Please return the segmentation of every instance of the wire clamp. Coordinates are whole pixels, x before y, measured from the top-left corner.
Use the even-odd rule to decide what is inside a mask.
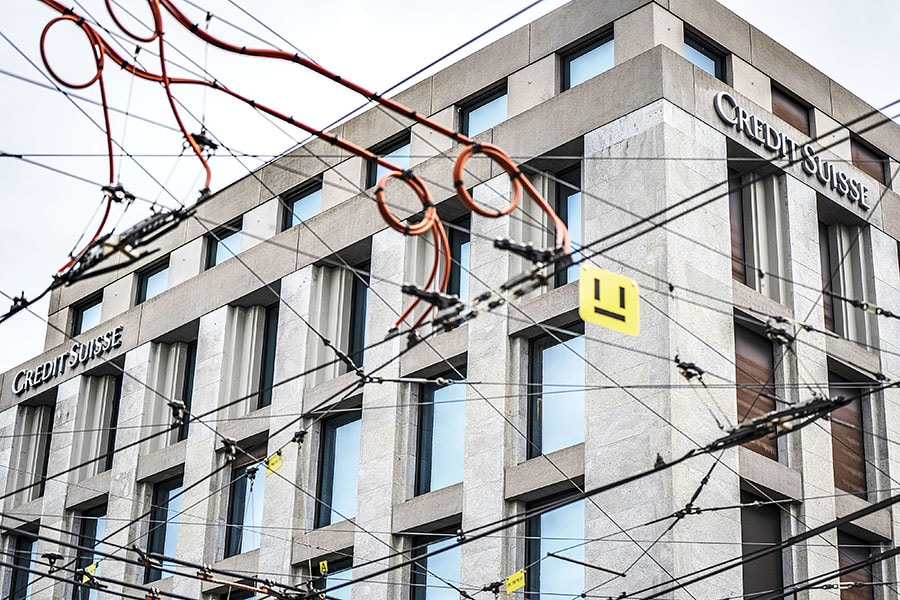
[[[498,597],[500,593],[502,588],[503,582],[499,581],[495,581],[488,584],[483,587],[481,591],[487,591],[493,593],[495,597]]]
[[[57,571],[62,567],[56,567],[56,563],[64,558],[62,555],[54,552],[49,552],[41,555],[48,563],[48,573],[51,574]]]
[[[107,197],[116,202],[131,202],[135,200],[135,196],[129,192],[125,190],[121,184],[116,184],[114,185],[104,185],[101,189]]]
[[[412,284],[402,284],[401,291],[406,294],[413,296],[435,306],[440,309],[445,309],[461,303],[459,296],[445,294],[435,291],[423,290]]]
[[[136,545],[133,545],[130,549],[138,555],[138,561],[146,568],[157,567],[161,567],[162,563],[159,561],[151,558],[142,550]]]
[[[189,138],[199,147],[201,151],[207,151],[211,153],[218,149],[218,145],[207,135],[205,129],[201,129],[200,133],[189,134]]]
[[[683,362],[677,354],[674,359],[682,376],[690,382],[695,376],[701,384],[703,382],[703,376],[705,371],[692,362]]]
[[[186,411],[186,406],[183,401],[175,400],[167,402],[172,411],[173,426],[180,426],[184,424],[184,422]]]
[[[159,589],[155,587],[151,587],[147,592],[145,596],[145,600],[161,600],[161,595]]]
[[[301,448],[308,431],[303,430],[299,430],[294,433],[291,441],[296,442]]]
[[[777,327],[772,324],[772,319],[766,325],[766,336],[772,341],[780,345],[788,345],[794,342],[795,336],[787,331],[787,329],[783,327]],[[778,319],[774,319],[778,322],[783,322]]]
[[[462,543],[466,541],[466,537],[465,533],[462,528],[458,528],[456,532],[456,539],[458,543]]]
[[[238,448],[236,440],[229,438],[223,438],[222,442],[224,451],[228,457],[228,460],[234,460],[236,457]]]
[[[564,255],[561,247],[556,247],[552,249],[539,249],[535,248],[533,243],[529,242],[526,244],[519,243],[506,238],[496,238],[493,244],[495,248],[502,250],[507,250],[526,259],[533,263],[538,264],[542,266],[562,258]]]

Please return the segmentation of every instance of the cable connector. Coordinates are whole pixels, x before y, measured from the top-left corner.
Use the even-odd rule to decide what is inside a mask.
[[[138,561],[146,568],[157,567],[161,567],[162,563],[158,560],[150,558],[145,552],[136,545],[133,545],[130,549],[138,555]]]
[[[423,290],[412,284],[402,284],[401,291],[406,294],[411,295],[423,301],[433,305],[440,309],[445,309],[461,303],[459,297],[455,295],[449,295],[434,291]]]
[[[297,443],[299,447],[302,447],[305,438],[308,432],[304,430],[298,430],[293,434],[292,441],[293,442]]]
[[[772,324],[772,318],[766,323],[766,336],[772,341],[780,345],[788,345],[794,342],[795,336],[784,327],[778,327]],[[779,317],[774,319],[775,322],[780,323],[788,323],[787,320]]]
[[[682,361],[678,355],[676,355],[674,360],[682,376],[690,382],[695,376],[700,383],[704,383],[703,378],[705,371],[692,362],[688,362]]]
[[[484,591],[493,593],[495,597],[499,596],[504,582],[499,581],[495,581],[487,584],[483,587],[481,591]]]
[[[238,447],[236,440],[229,438],[223,438],[222,442],[224,451],[228,457],[228,460],[233,460],[236,458]]]
[[[64,558],[61,554],[53,552],[49,552],[41,555],[48,563],[48,573],[51,574],[57,571],[62,567],[56,567],[56,563]]]
[[[109,198],[115,202],[131,202],[135,200],[135,196],[126,190],[124,188],[121,184],[117,184],[113,185],[105,185],[100,188],[107,196]]]
[[[565,256],[562,247],[555,247],[551,249],[537,249],[531,241],[525,244],[513,241],[507,238],[496,238],[493,244],[495,248],[502,250],[507,250],[524,258],[535,264],[545,265],[555,261]]]
[[[168,405],[171,409],[172,413],[173,427],[183,425],[186,412],[186,406],[184,402],[177,400],[168,401]]]
[[[207,136],[205,130],[201,130],[200,133],[189,134],[189,136],[194,142],[198,146],[203,150],[208,149],[211,153],[218,149],[218,145]]]

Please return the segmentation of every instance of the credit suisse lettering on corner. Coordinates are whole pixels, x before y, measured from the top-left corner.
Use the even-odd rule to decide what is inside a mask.
[[[20,395],[27,391],[40,386],[65,373],[66,368],[74,368],[101,356],[122,345],[122,334],[124,326],[120,325],[84,343],[76,343],[67,351],[62,353],[55,358],[37,366],[33,369],[24,369],[17,372],[12,382],[12,390],[15,395]]]
[[[842,196],[846,196],[851,203],[857,203],[862,210],[868,210],[868,187],[863,183],[838,167],[832,162],[822,159],[810,144],[800,144],[740,106],[732,95],[724,91],[719,91],[714,98],[714,107],[720,118],[751,140],[772,152],[777,152],[780,158],[786,159],[792,164],[800,161],[803,171],[810,177],[815,176],[821,184],[830,188]]]

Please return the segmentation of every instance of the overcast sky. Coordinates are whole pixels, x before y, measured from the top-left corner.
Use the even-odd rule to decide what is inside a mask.
[[[39,53],[40,32],[56,14],[38,0],[20,0],[3,15],[0,43],[0,115],[0,150],[88,179],[87,183],[10,157],[0,158],[0,293],[32,297],[44,289],[90,223],[103,198],[98,188],[107,180],[104,135],[97,125],[103,117],[97,107],[14,77],[22,77],[50,87]],[[261,47],[262,43],[228,25],[232,23],[282,49],[299,49],[333,71],[379,92],[527,5],[522,0],[456,0],[452,3],[403,0],[329,0],[259,0],[238,2],[273,31],[269,31],[226,0],[191,0],[211,12],[210,32],[235,43]],[[895,57],[900,56],[900,2],[886,0],[721,0],[725,5],[877,108],[900,97]],[[146,215],[152,203],[168,207],[195,202],[201,171],[195,159],[177,157],[183,146],[160,88],[111,68],[104,72],[109,104],[133,116],[112,113],[113,137],[138,160],[116,160],[117,177],[139,199],[124,213],[118,207],[109,222],[124,228]],[[295,66],[210,51],[171,24],[167,28],[168,56],[177,76],[205,69],[224,85],[316,126],[323,127],[360,104],[360,98]],[[179,89],[175,93],[186,106],[182,115],[191,131],[199,130],[202,120],[211,134],[240,155],[237,160],[221,149],[213,160],[213,191],[220,188],[304,139],[303,133],[274,125],[246,107],[194,89]],[[0,326],[0,373],[43,351],[46,300],[32,307],[41,318],[22,312]],[[52,67],[73,82],[92,78],[95,66],[87,44],[71,23],[55,24],[47,33],[47,55]],[[75,7],[114,30],[101,0],[77,0]],[[548,0],[499,31],[504,34],[565,2]],[[148,44],[136,57],[154,72],[154,44]],[[144,20],[145,0],[117,0]],[[97,101],[98,86],[69,92]],[[120,21],[138,34],[142,26],[122,12]],[[136,42],[122,39],[117,51],[132,55]],[[184,5],[193,19],[203,23],[206,12]],[[0,314],[8,309],[10,301],[0,295]]]

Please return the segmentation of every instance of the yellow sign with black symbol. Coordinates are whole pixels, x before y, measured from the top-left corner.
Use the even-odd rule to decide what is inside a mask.
[[[639,291],[637,283],[628,277],[596,267],[582,266],[580,271],[579,288],[579,315],[585,322],[589,322],[633,336],[639,334]]]
[[[524,569],[514,573],[505,579],[506,594],[509,595],[522,588],[525,586],[525,570]]]

